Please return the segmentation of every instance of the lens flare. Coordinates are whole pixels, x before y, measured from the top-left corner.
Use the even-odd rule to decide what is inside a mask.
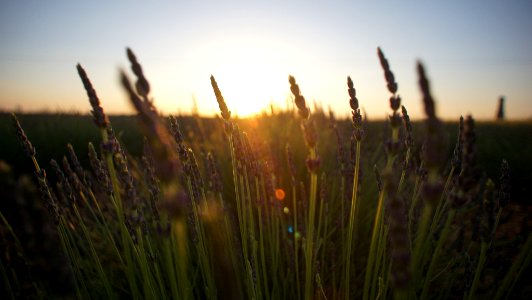
[[[284,201],[286,195],[284,190],[280,188],[279,188],[275,190],[275,196],[278,201]]]

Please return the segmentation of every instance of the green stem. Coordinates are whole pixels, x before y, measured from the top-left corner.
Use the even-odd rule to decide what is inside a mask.
[[[308,223],[307,226],[306,246],[305,253],[306,262],[305,291],[305,299],[309,300],[313,298],[313,284],[314,280],[313,271],[314,243],[314,227],[316,208],[316,200],[317,186],[318,176],[314,170],[311,174],[310,199]],[[311,149],[310,154],[310,159],[316,159],[316,154],[315,149]]]
[[[106,152],[105,157],[109,174],[113,189],[113,193],[111,199],[115,208],[120,229],[122,244],[125,253],[124,253],[126,264],[126,274],[131,291],[131,294],[134,299],[138,299],[139,297],[138,289],[135,277],[136,268],[135,267],[132,256],[131,242],[131,238],[125,224],[125,221],[119,183],[113,160],[112,153]],[[109,142],[109,138],[106,129],[102,127],[101,131],[102,141],[104,144]]]
[[[100,279],[103,284],[108,298],[114,300],[115,296],[109,284],[110,283],[104,270],[98,255],[95,249],[90,236],[88,230],[85,225],[77,208],[76,204],[73,204],[74,211],[77,217],[84,236],[89,246],[89,248],[92,258],[96,265],[96,269],[100,278]]]
[[[136,227],[136,235],[138,243],[137,251],[135,251],[139,265],[142,276],[142,280],[144,292],[144,297],[154,299],[161,297],[156,294],[155,287],[157,283],[153,282],[154,278],[151,273],[149,264],[147,260],[146,254],[144,250],[144,243],[143,238],[140,227]]]
[[[293,215],[294,219],[293,228],[294,250],[295,268],[296,281],[297,299],[301,299],[300,277],[299,274],[299,252],[298,250],[299,242],[297,238],[298,234],[297,202],[296,185],[296,181],[294,177],[292,177],[292,188],[293,210]]]
[[[442,230],[432,257],[430,263],[425,279],[420,299],[422,300],[426,298],[435,269],[436,264],[443,248],[443,246],[450,232],[451,224],[457,211],[451,210],[448,215],[446,222]]]
[[[475,271],[475,275],[470,289],[468,295],[467,300],[471,300],[474,298],[478,285],[484,264],[486,260],[486,256],[488,247],[488,243],[484,241],[481,244],[481,250],[477,264],[476,270]]]
[[[351,204],[349,222],[348,230],[347,247],[346,259],[345,280],[344,286],[345,290],[345,297],[350,300],[350,294],[349,290],[350,284],[350,274],[352,247],[353,237],[353,233],[355,225],[355,213],[357,205],[358,186],[359,180],[360,158],[361,142],[357,140],[356,147],[356,155],[353,187]]]
[[[363,292],[363,299],[365,300],[369,299],[369,294],[371,282],[372,281],[376,255],[375,251],[380,237],[380,230],[382,221],[382,217],[384,208],[383,204],[384,200],[384,189],[380,192],[378,202],[373,228],[366,268],[364,285]]]
[[[163,253],[165,261],[164,267],[165,267],[167,277],[170,287],[171,294],[173,299],[179,299],[180,297],[178,285],[180,282],[178,279],[176,266],[177,262],[175,262],[172,253],[172,249],[174,248],[172,244],[172,237],[167,237],[163,242]]]
[[[371,282],[370,287],[370,299],[377,299],[377,295],[379,287],[379,279],[381,278],[380,274],[386,275],[386,261],[387,255],[385,255],[386,247],[388,228],[386,224],[382,223],[379,230],[378,241],[376,249],[376,259],[374,263],[375,265],[373,269]]]
[[[439,224],[442,217],[448,204],[448,201],[446,201],[446,196],[451,182],[452,176],[454,172],[454,167],[452,167],[449,173],[441,196],[435,212],[433,220],[431,226],[429,235],[432,235],[436,229],[437,225]]]
[[[174,263],[177,264],[177,276],[179,288],[180,295],[179,299],[190,299],[191,297],[190,292],[192,287],[189,281],[189,276],[187,275],[188,259],[187,250],[186,227],[185,221],[181,219],[173,220],[172,229],[172,237],[174,241],[174,247],[176,247],[176,253],[174,253],[178,256],[174,258]]]
[[[425,254],[426,254],[424,250],[428,232],[429,230],[429,224],[431,219],[433,208],[431,204],[427,202],[424,207],[422,213],[416,239],[414,245],[414,249],[411,262],[411,273],[413,277],[413,283],[420,282],[419,278],[421,270],[421,265],[424,259]]]
[[[517,257],[513,262],[509,270],[506,274],[494,297],[495,300],[503,299],[507,299],[510,295],[513,287],[519,279],[522,272],[527,269],[531,262],[532,258],[532,234],[529,234],[527,240],[521,249],[521,250]]]
[[[81,271],[80,261],[81,261],[79,253],[74,251],[74,248],[71,243],[71,237],[65,227],[65,223],[62,218],[58,226],[58,232],[62,246],[67,256],[68,257],[74,273],[74,278],[76,289],[76,294],[78,297],[78,299],[86,298],[90,298],[90,296],[85,282],[84,277]]]
[[[405,160],[405,166],[402,171],[398,187],[397,191],[399,194],[402,189],[406,175],[407,167],[409,163],[411,154],[411,150],[412,149],[408,148],[407,149]]]

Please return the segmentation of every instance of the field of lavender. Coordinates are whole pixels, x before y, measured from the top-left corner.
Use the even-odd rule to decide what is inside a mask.
[[[530,188],[532,163],[532,124],[524,122],[476,123],[471,115],[447,124],[438,118],[423,64],[417,67],[426,120],[411,122],[398,94],[398,88],[389,63],[379,48],[378,54],[391,100],[383,102],[383,112],[389,106],[389,121],[366,121],[361,115],[355,85],[348,77],[345,109],[352,112],[352,119],[341,120],[319,108],[310,110],[294,76],[286,82],[294,97],[294,111],[276,111],[251,119],[234,119],[225,103],[222,88],[212,76],[211,83],[222,114],[217,119],[194,116],[161,116],[150,97],[150,86],[135,55],[127,49],[135,83],[122,73],[122,84],[139,116],[107,116],[83,67],[76,67],[92,107],[92,115],[0,115],[0,217],[1,273],[0,299],[38,298],[225,299],[527,299],[532,293],[530,264],[532,253]]]

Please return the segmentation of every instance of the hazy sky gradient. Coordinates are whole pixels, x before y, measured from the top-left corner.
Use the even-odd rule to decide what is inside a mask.
[[[370,4],[366,1],[237,1],[231,2],[185,1],[92,1],[85,3],[70,1],[5,1],[0,3],[0,109],[7,110],[21,108],[25,111],[48,109],[89,111],[90,107],[75,68],[78,61],[85,67],[107,111],[113,113],[132,112],[118,81],[118,69],[129,69],[124,47],[130,46],[136,54],[152,87],[156,105],[165,113],[190,112],[194,96],[201,114],[212,115],[218,110],[209,79],[210,74],[215,76],[231,110],[239,114],[256,112],[273,102],[285,108],[289,93],[288,74],[295,76],[305,97],[331,107],[339,115],[347,115],[349,111],[346,76],[352,76],[360,102],[371,118],[382,118],[389,110],[387,92],[383,75],[376,53],[376,47],[381,45],[399,84],[399,93],[414,118],[422,116],[415,67],[417,58],[425,63],[439,115],[446,119],[455,119],[470,112],[478,119],[494,118],[498,96],[507,96],[506,112],[510,119],[532,118],[532,1],[374,1]]]

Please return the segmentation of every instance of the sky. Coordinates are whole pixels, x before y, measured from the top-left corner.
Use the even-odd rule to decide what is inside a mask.
[[[281,108],[291,105],[288,75],[294,75],[309,105],[315,102],[334,111],[338,117],[350,114],[346,82],[347,75],[353,79],[360,103],[370,119],[384,118],[389,111],[389,95],[376,51],[379,45],[387,57],[399,87],[399,93],[412,118],[423,118],[423,112],[415,68],[417,60],[424,62],[439,117],[454,121],[461,115],[471,114],[478,119],[493,120],[500,95],[506,96],[506,116],[510,119],[532,119],[532,1],[494,1],[488,0],[454,1],[120,1],[27,1],[1,0],[0,5],[0,110],[89,112],[90,106],[75,68],[79,62],[89,75],[107,113],[129,113],[133,111],[119,82],[119,69],[130,70],[125,51],[128,46],[134,51],[152,88],[155,105],[165,114],[191,113],[196,105],[199,114],[211,116],[219,111],[209,80],[210,74],[214,75],[231,111],[241,116],[257,113],[273,104]]]

